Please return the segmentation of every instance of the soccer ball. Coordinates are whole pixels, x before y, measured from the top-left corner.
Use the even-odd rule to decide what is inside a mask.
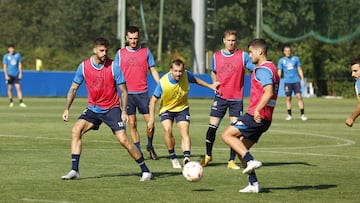
[[[196,182],[200,180],[202,178],[203,174],[203,167],[197,162],[191,161],[187,163],[186,164],[183,168],[183,171],[182,171],[184,178],[188,181],[192,182]]]

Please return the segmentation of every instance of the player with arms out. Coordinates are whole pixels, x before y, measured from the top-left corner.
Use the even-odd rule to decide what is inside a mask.
[[[271,62],[267,60],[267,47],[266,42],[262,39],[254,39],[249,44],[249,54],[253,63],[257,65],[252,72],[251,79],[250,99],[249,103],[248,112],[230,124],[231,125],[225,129],[221,136],[222,140],[228,145],[234,149],[242,160],[244,167],[243,174],[248,174],[249,185],[243,189],[239,190],[239,192],[246,193],[256,193],[260,192],[260,188],[255,171],[255,169],[260,167],[262,163],[254,159],[249,150],[259,139],[262,134],[267,131],[271,124],[272,120],[272,116],[275,106],[277,98],[279,83],[280,80],[277,71],[276,66]]]
[[[118,50],[115,56],[114,65],[121,68],[125,77],[126,83],[128,90],[128,103],[127,110],[129,117],[129,127],[132,140],[142,154],[139,133],[137,129],[136,107],[140,113],[142,114],[146,123],[149,121],[149,102],[148,89],[147,74],[149,70],[157,84],[159,81],[159,75],[155,67],[154,59],[151,51],[147,48],[140,46],[139,28],[131,25],[127,30],[126,35],[126,39],[129,45],[119,50]],[[147,143],[146,150],[150,153],[150,157],[154,160],[158,159],[153,146],[154,129],[151,131],[147,131]]]
[[[191,142],[189,134],[190,114],[188,100],[188,93],[190,89],[189,82],[197,84],[211,89],[215,91],[216,89],[216,84],[209,84],[202,80],[196,77],[190,72],[185,70],[183,61],[176,59],[171,64],[170,71],[161,78],[154,91],[153,95],[150,100],[150,118],[148,124],[148,130],[152,130],[154,128],[155,112],[155,106],[157,101],[161,98],[161,101],[159,111],[160,120],[164,131],[164,136],[165,142],[173,168],[182,168],[177,158],[175,151],[175,140],[173,134],[173,124],[175,120],[180,131],[181,137],[181,146],[184,158],[183,165],[190,161],[191,149]]]
[[[352,114],[346,119],[345,123],[348,127],[352,127],[354,123],[354,122],[360,114],[360,79],[359,81],[360,75],[360,56],[356,58],[351,62],[351,65],[352,77],[356,80],[355,85],[355,91],[358,101],[357,105],[354,110]]]
[[[142,175],[140,181],[146,181],[151,179],[152,175],[145,163],[144,159],[133,143],[128,140],[125,128],[128,117],[126,110],[127,100],[127,89],[125,80],[121,71],[118,67],[113,66],[113,61],[107,57],[109,42],[105,38],[99,37],[94,40],[94,47],[93,49],[94,55],[84,61],[79,65],[71,86],[67,95],[66,106],[62,116],[63,120],[67,122],[69,118],[69,110],[75,98],[77,90],[82,83],[85,82],[88,94],[88,106],[80,116],[73,126],[72,131],[71,151],[72,155],[72,167],[69,173],[61,177],[63,179],[76,179],[80,177],[79,168],[79,162],[82,149],[82,136],[87,132],[91,130],[97,130],[102,122],[109,126],[121,145],[127,150],[130,155],[137,163],[141,169]],[[120,107],[120,101],[117,86],[121,92],[121,110]]]
[[[215,95],[213,103],[211,107],[209,126],[206,135],[206,154],[201,163],[203,167],[207,166],[210,161],[212,161],[212,151],[216,136],[216,132],[222,120],[226,113],[227,109],[229,110],[230,123],[237,119],[243,113],[243,94],[244,84],[245,68],[251,71],[255,66],[252,62],[247,52],[242,51],[236,47],[237,39],[237,31],[232,29],[224,31],[223,38],[224,48],[218,51],[213,55],[212,60],[211,74],[213,82],[219,84],[218,90]],[[230,155],[227,167],[231,169],[240,169],[240,167],[236,165],[235,161],[236,154],[234,150],[230,148]]]

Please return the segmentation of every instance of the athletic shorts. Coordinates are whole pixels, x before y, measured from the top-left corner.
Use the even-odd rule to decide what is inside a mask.
[[[88,109],[85,109],[78,119],[82,119],[94,124],[93,128],[91,129],[96,130],[98,130],[102,122],[103,122],[108,126],[109,126],[114,134],[118,131],[123,130],[125,130],[125,126],[126,126],[123,122],[121,116],[121,111],[119,107],[116,107],[109,110],[105,113],[96,113]]]
[[[223,118],[225,115],[228,108],[229,110],[229,116],[232,117],[238,117],[242,115],[243,109],[243,101],[241,100],[227,100],[216,96],[214,99],[214,101],[211,107],[210,116],[219,118]]]
[[[293,91],[295,94],[300,93],[301,95],[301,86],[300,82],[295,82],[297,83],[285,83],[284,86],[285,95],[287,96],[291,96]]]
[[[181,121],[185,121],[190,122],[190,117],[189,108],[187,108],[179,112],[174,112],[166,111],[160,115],[160,118],[161,122],[165,120],[169,120],[174,121],[174,119],[175,119],[177,123]]]
[[[238,129],[244,137],[251,140],[257,143],[259,139],[263,133],[267,131],[271,124],[271,121],[265,120],[261,120],[261,123],[259,123],[255,122],[253,116],[251,116],[251,115],[247,113],[242,116],[241,115],[238,119],[231,123],[231,126],[233,126]]]
[[[20,80],[18,76],[10,76],[9,74],[9,80],[6,81],[7,84],[19,84],[20,82]]]
[[[138,109],[139,113],[144,114],[149,114],[149,97],[147,92],[143,93],[137,94],[128,94],[128,100],[127,111],[128,115],[135,115],[136,113],[136,108]]]

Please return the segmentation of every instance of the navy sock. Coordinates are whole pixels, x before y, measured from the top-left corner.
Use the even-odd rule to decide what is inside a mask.
[[[300,109],[301,116],[302,115],[304,114],[304,109]]]
[[[144,161],[144,158],[141,156],[140,158],[136,160],[137,164],[140,166],[141,170],[141,172],[150,172],[149,168],[147,166]]]
[[[140,142],[137,142],[133,144],[138,148],[138,149],[141,154],[143,154],[141,149]]]
[[[79,168],[79,163],[80,155],[74,154],[72,154],[72,170],[79,171],[78,166]]]
[[[147,140],[148,145],[147,143],[148,148],[149,147],[152,147],[153,137],[148,137]]]
[[[244,157],[243,157],[246,162],[251,161],[249,160],[254,160],[253,156],[248,152],[247,152]]]
[[[9,100],[11,104],[13,101],[13,99],[11,98]]]
[[[248,177],[249,181],[249,182],[252,186],[253,184],[254,183],[258,181],[256,175],[254,171],[250,173]]]
[[[154,132],[155,128],[153,128],[152,131],[147,131],[147,145],[148,147],[152,147],[153,143]]]
[[[290,109],[287,110],[288,114],[288,115],[292,115],[292,110]]]
[[[175,159],[176,157],[175,150],[173,149],[169,149],[171,150],[168,150],[170,157],[170,159]]]
[[[236,156],[236,152],[231,148],[230,149],[230,154],[229,161],[232,160],[234,160]]]
[[[191,155],[190,150],[186,150],[183,152],[184,158],[190,158],[190,153]]]

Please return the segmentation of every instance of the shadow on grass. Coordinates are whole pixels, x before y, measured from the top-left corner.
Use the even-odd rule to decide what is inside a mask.
[[[317,165],[310,164],[306,162],[263,162],[263,167],[282,166],[280,165],[300,165],[311,166],[315,166]],[[208,166],[227,166],[227,162],[210,162],[209,161]],[[242,167],[242,165],[239,160],[236,164],[241,167]]]
[[[194,189],[191,191],[196,192],[211,192],[216,190],[213,189]]]
[[[83,177],[82,177],[76,180],[96,179],[103,178],[121,177],[131,176],[135,176],[140,178],[141,177],[141,173],[115,173],[113,174],[101,174],[97,176]],[[182,172],[180,171],[178,172],[152,172],[153,176],[153,179],[161,178],[165,178],[168,177],[181,175],[182,177]]]
[[[272,191],[273,190],[293,190],[297,191],[312,190],[322,190],[326,189],[335,188],[337,187],[337,185],[331,184],[325,184],[321,185],[308,185],[298,186],[280,187],[271,187],[261,188],[261,192],[264,193],[268,193]]]
[[[274,166],[289,165],[300,165],[311,166],[315,166],[317,165],[310,164],[306,162],[263,162],[263,166]]]
[[[191,160],[194,161],[200,161],[198,162],[202,161],[197,159],[204,157],[203,156],[203,155],[192,154],[191,156]],[[163,156],[158,156],[158,160],[163,159],[169,160],[169,158],[170,160],[169,155],[161,155]],[[145,160],[151,160],[151,156],[150,158],[149,154],[145,154],[144,156]],[[176,157],[179,161],[183,160],[184,157],[181,155],[177,155]]]

